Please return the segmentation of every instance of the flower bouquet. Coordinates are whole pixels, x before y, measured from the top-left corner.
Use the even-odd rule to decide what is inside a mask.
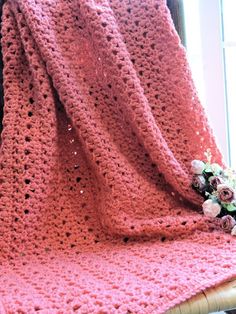
[[[205,154],[206,158],[206,162],[199,160],[193,160],[191,163],[191,168],[193,175],[192,181],[192,185],[193,189],[203,196],[205,200],[202,206],[204,215],[211,217],[216,217],[221,218],[220,222],[222,228],[227,232],[231,232],[232,235],[236,235],[236,172],[229,168],[223,169],[219,164],[211,162],[212,156],[209,149]]]

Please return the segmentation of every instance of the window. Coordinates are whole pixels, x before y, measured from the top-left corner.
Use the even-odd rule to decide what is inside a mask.
[[[217,142],[224,156],[226,162],[230,164],[233,168],[236,168],[236,20],[235,16],[236,0],[183,0],[185,23],[185,32],[187,52],[194,79],[199,95],[201,101],[206,110],[211,125],[216,136]]]

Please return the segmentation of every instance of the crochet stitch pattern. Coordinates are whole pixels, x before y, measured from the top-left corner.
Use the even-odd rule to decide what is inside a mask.
[[[204,159],[204,152],[209,148],[217,163],[222,164],[222,158],[193,84],[184,49],[175,30],[164,0],[7,0],[3,7],[2,42],[4,69],[4,117],[1,137],[0,170],[0,313],[19,313],[68,314],[72,313],[121,314],[160,314],[204,289],[236,276],[236,240],[218,228],[211,219],[199,213],[202,198],[191,189],[191,159]]]

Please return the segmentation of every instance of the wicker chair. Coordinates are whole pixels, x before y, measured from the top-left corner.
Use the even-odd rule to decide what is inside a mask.
[[[228,314],[236,314],[236,310],[231,310],[236,308],[236,279],[231,281],[224,283],[217,287],[208,289],[202,292],[176,307],[168,311],[166,314],[206,314],[214,312],[223,311],[227,311]]]

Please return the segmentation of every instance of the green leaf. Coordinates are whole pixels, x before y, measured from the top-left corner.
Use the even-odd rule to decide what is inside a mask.
[[[219,201],[217,197],[215,197],[217,196],[206,191],[205,194],[206,198],[207,196],[209,200],[210,199],[214,202],[220,203],[219,202]]]
[[[236,206],[234,204],[230,203],[229,204],[227,203],[221,203],[222,205],[226,210],[230,212],[235,211],[236,211]]]

